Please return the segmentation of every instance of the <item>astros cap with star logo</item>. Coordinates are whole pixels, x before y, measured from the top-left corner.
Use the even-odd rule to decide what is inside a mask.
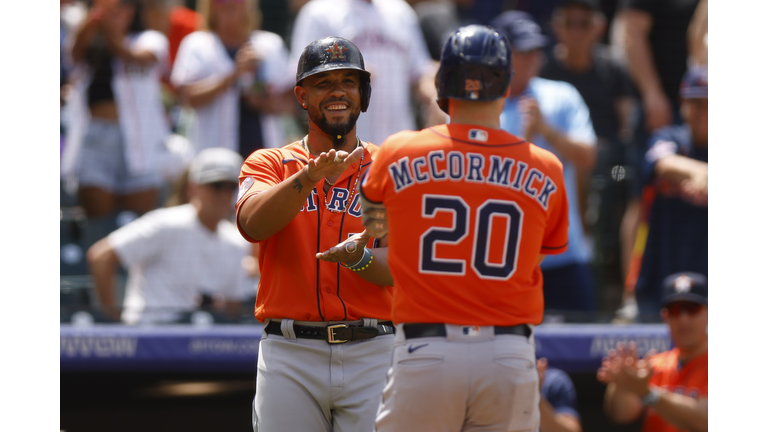
[[[671,275],[664,279],[662,286],[663,293],[662,304],[664,306],[677,301],[688,301],[705,305],[708,305],[708,290],[707,277],[699,273],[687,272],[679,272]]]

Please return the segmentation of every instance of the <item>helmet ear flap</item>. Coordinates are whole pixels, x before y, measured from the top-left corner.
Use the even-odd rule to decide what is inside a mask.
[[[361,111],[366,112],[368,108],[370,100],[372,90],[370,80],[368,77],[361,73],[362,80],[361,85]]]

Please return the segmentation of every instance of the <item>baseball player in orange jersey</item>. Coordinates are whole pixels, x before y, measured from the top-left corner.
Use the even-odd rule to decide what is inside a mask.
[[[255,317],[265,324],[259,351],[253,418],[254,431],[269,432],[304,431],[353,431],[373,430],[377,403],[385,382],[394,341],[394,327],[390,320],[392,280],[386,265],[386,249],[368,249],[369,236],[363,234],[359,188],[362,172],[377,155],[378,147],[357,139],[355,124],[360,112],[366,110],[370,96],[370,75],[365,71],[362,55],[353,43],[343,38],[329,37],[312,42],[305,48],[298,65],[295,94],[300,104],[308,111],[310,130],[305,138],[279,149],[257,150],[245,162],[241,171],[237,213],[238,228],[247,241],[260,242],[259,263],[262,270],[255,307]]]
[[[537,431],[539,423],[539,391],[532,326],[543,320],[542,274],[538,264],[544,254],[561,253],[567,248],[567,205],[561,162],[551,153],[499,129],[499,118],[512,74],[510,45],[506,38],[487,26],[465,26],[456,31],[444,46],[436,82],[439,106],[450,115],[451,123],[415,132],[402,132],[387,138],[362,183],[365,227],[377,238],[389,232],[389,268],[395,280],[392,319],[397,325],[393,360],[376,420],[376,431]]]
[[[630,343],[629,347],[620,344],[605,357],[597,375],[598,381],[607,384],[604,400],[604,408],[608,418],[617,423],[629,423],[644,417],[643,432],[661,432],[708,431],[708,284],[706,276],[691,272],[682,272],[667,276],[662,283],[661,317],[669,329],[670,336],[675,348],[655,355],[651,351],[642,359],[638,359],[636,343]]]

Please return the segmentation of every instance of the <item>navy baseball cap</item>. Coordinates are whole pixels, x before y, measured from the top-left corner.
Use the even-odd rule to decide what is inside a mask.
[[[542,48],[547,45],[548,39],[541,32],[541,28],[530,14],[520,11],[506,11],[501,14],[492,20],[489,25],[505,36],[511,43],[513,50],[520,52],[525,52]]]
[[[708,68],[704,66],[690,68],[684,76],[680,88],[679,94],[681,98],[686,99],[708,99]]]
[[[707,277],[698,273],[688,272],[674,273],[663,280],[662,287],[662,305],[665,307],[671,303],[678,301],[688,301],[708,306],[708,294]]]

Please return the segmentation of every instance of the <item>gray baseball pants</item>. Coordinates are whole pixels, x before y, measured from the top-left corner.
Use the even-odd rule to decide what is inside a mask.
[[[376,432],[454,432],[463,431],[538,432],[540,422],[538,372],[536,366],[533,336],[509,335],[494,335],[493,326],[482,327],[446,325],[446,336],[406,339],[400,323],[396,330],[393,360],[376,419]]]
[[[294,321],[286,319],[281,322],[282,336],[263,333],[259,349],[255,399],[253,403],[253,432],[369,432],[373,430],[376,412],[392,357],[394,335],[382,335],[371,339],[340,344],[330,344],[323,340],[296,338],[292,326]],[[302,325],[327,325],[328,323],[295,322]],[[362,321],[346,321],[347,324],[363,325]],[[376,320],[370,320],[366,325],[375,325]]]

